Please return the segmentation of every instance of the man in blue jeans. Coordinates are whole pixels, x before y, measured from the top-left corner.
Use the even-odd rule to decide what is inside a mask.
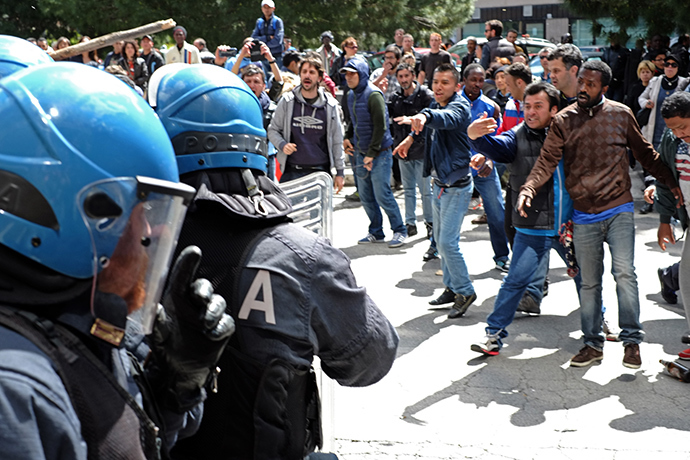
[[[503,344],[502,340],[508,336],[507,328],[512,321],[520,301],[529,286],[537,278],[538,283],[543,283],[543,267],[549,263],[549,252],[553,247],[565,261],[566,248],[560,243],[558,234],[562,224],[572,217],[572,201],[564,186],[563,166],[561,160],[549,184],[542,188],[533,202],[532,206],[524,216],[517,213],[514,207],[516,194],[511,205],[513,225],[516,231],[513,247],[512,268],[506,276],[495,301],[493,311],[487,318],[486,336],[479,342],[471,346],[471,350],[489,355],[497,355]],[[558,111],[559,91],[549,83],[540,82],[528,85],[524,90],[524,122],[499,136],[490,136],[498,126],[492,117],[484,117],[475,121],[468,127],[468,134],[473,149],[484,154],[493,160],[508,164],[511,190],[518,190],[531,170],[539,155],[551,121]],[[479,154],[472,158],[471,167],[480,169],[485,160],[483,155]],[[576,287],[579,293],[580,279],[579,273],[575,278]]]
[[[640,309],[638,289],[634,265],[634,245],[635,231],[627,149],[631,150],[636,159],[659,180],[668,186],[676,199],[683,196],[669,168],[664,165],[650,143],[643,137],[632,113],[628,107],[603,97],[611,79],[611,69],[602,61],[586,61],[578,73],[577,103],[567,107],[557,114],[552,123],[538,160],[520,190],[516,206],[522,216],[526,207],[531,207],[537,191],[549,181],[562,158],[565,175],[565,186],[573,201],[574,242],[582,277],[580,296],[581,325],[584,338],[584,346],[570,361],[571,366],[584,367],[603,359],[604,338],[601,313],[604,242],[608,243],[618,299],[620,338],[625,348],[623,366],[635,369],[641,366],[639,345],[643,338],[642,326],[639,319]]]
[[[396,147],[395,152],[404,157],[412,144],[415,136],[424,131],[426,139],[425,175],[431,175],[433,179],[433,206],[434,236],[441,259],[444,284],[446,288],[440,297],[431,301],[430,305],[440,305],[453,302],[448,318],[456,318],[462,316],[477,297],[472,284],[465,261],[459,246],[461,226],[472,195],[473,185],[470,169],[470,147],[466,129],[471,121],[469,103],[457,93],[460,89],[460,74],[452,64],[441,64],[434,72],[432,83],[435,101],[431,103],[430,107],[411,117],[404,117],[398,123],[411,125],[411,135]]]
[[[369,81],[369,68],[365,59],[353,58],[341,69],[350,90],[346,94],[343,105],[347,108],[346,115],[350,121],[343,145],[345,153],[353,156],[355,173],[357,177],[357,185],[361,201],[370,221],[368,233],[358,244],[384,243],[383,221],[380,206],[386,212],[394,235],[388,243],[389,248],[401,247],[407,237],[407,231],[398,206],[390,187],[390,179],[392,167],[392,148],[393,141],[389,128],[388,113],[382,92]]]
[[[508,272],[510,266],[508,242],[504,226],[505,220],[505,212],[504,203],[499,176],[492,161],[488,160],[480,170],[473,173],[474,186],[480,193],[487,218],[491,243],[494,254],[495,269],[504,272]],[[484,113],[493,118],[500,124],[501,120],[500,109],[497,104],[482,93],[484,82],[484,69],[478,64],[471,64],[462,72],[465,85],[461,94],[469,102],[472,120],[476,120]]]
[[[431,182],[429,177],[424,177],[425,137],[418,136],[404,158],[400,158],[399,163],[405,199],[405,220],[408,236],[417,235],[416,218],[417,199],[416,188],[420,191],[424,221],[427,231],[427,237],[432,240],[429,248],[423,256],[424,261],[438,258],[436,246],[432,236],[433,222],[433,216],[431,196]],[[400,89],[393,94],[388,103],[389,113],[394,122],[390,127],[394,140],[394,144],[398,144],[407,138],[410,132],[409,125],[399,125],[396,121],[401,117],[415,115],[428,106],[433,100],[433,94],[429,88],[416,82],[414,67],[406,63],[399,65],[395,71]]]

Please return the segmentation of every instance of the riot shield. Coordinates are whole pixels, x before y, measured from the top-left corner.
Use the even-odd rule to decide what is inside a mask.
[[[289,216],[293,219],[294,223],[308,229],[321,236],[328,238],[332,241],[333,186],[333,181],[331,175],[325,172],[319,171],[298,179],[278,184],[291,200],[293,211]]]
[[[332,221],[333,207],[333,180],[330,174],[320,171],[295,180],[278,184],[291,201],[293,211],[289,215],[295,223],[311,231],[332,241],[333,235]],[[321,368],[318,357],[314,357],[313,366],[315,370],[321,399],[323,444],[322,452],[335,452],[335,445],[334,427],[335,419],[335,386],[334,381],[327,377]]]

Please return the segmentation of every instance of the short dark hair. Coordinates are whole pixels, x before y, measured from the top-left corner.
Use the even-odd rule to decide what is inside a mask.
[[[399,48],[395,45],[390,45],[388,46],[387,46],[384,52],[384,56],[387,53],[393,53],[398,61],[401,57],[401,53],[400,48]]]
[[[532,81],[532,74],[530,68],[526,65],[522,63],[514,63],[507,68],[506,73],[515,78],[523,80],[526,84],[530,84]]]
[[[469,64],[465,69],[464,67],[462,77],[464,81],[467,78],[471,72],[479,70],[483,73],[486,71],[484,69],[480,64],[476,63],[471,63],[473,64]]]
[[[485,25],[496,32],[495,36],[501,36],[503,29],[503,25],[501,21],[496,19],[485,21]]]
[[[324,74],[323,64],[322,59],[311,56],[307,56],[306,58],[300,61],[299,66],[299,70],[300,74],[304,65],[311,65],[318,73],[321,78]]]
[[[253,64],[249,64],[241,69],[241,75],[240,75],[243,80],[247,76],[252,76],[257,74],[261,75],[263,80],[265,80],[265,74],[263,70],[260,66]]]
[[[456,84],[460,82],[460,75],[456,67],[449,63],[441,63],[434,71],[434,75],[439,72],[450,72],[455,80]],[[483,68],[479,66],[482,71],[483,74]]]
[[[543,81],[533,83],[529,84],[525,89],[524,93],[524,97],[536,95],[542,92],[546,93],[548,97],[549,101],[549,108],[555,107],[559,107],[560,98],[560,94],[558,90],[551,84]]]
[[[403,62],[404,63],[399,64],[396,69],[395,71],[396,77],[398,72],[402,70],[406,70],[411,71],[412,75],[416,75],[416,73],[414,67],[407,63]]]
[[[664,119],[675,118],[673,117],[690,118],[690,93],[683,91],[677,91],[665,99],[661,107],[661,114]]]
[[[557,59],[561,59],[565,66],[566,70],[568,70],[575,65],[578,69],[582,66],[583,58],[581,51],[575,45],[569,44],[562,44],[551,50],[547,58],[548,61],[553,61]]]
[[[607,64],[602,61],[596,60],[592,60],[586,62],[582,65],[581,70],[589,70],[599,72],[601,75],[601,81],[602,87],[608,86],[612,78],[612,73],[610,68]]]
[[[292,62],[296,62],[299,65],[302,60],[302,57],[298,52],[290,51],[283,55],[283,65],[287,68]]]
[[[511,29],[506,33],[514,33],[519,36],[519,32],[515,29]]]

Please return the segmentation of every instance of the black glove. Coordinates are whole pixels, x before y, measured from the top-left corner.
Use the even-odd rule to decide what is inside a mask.
[[[233,318],[225,313],[226,303],[222,296],[214,294],[212,284],[207,279],[194,279],[201,260],[201,250],[195,246],[189,246],[182,251],[175,263],[168,281],[168,288],[162,299],[163,306],[159,305],[156,322],[149,341],[153,357],[152,385],[165,393],[163,405],[179,412],[188,411],[205,398],[204,388],[215,374],[215,366],[235,328]]]

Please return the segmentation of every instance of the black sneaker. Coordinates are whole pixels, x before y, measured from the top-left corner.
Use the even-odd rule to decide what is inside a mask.
[[[496,261],[495,266],[496,269],[504,273],[508,273],[510,266],[510,262],[509,258],[504,260],[500,260]]]
[[[540,304],[529,294],[525,292],[517,307],[517,311],[525,313],[531,316],[533,315],[536,316],[540,315]]]
[[[346,195],[345,198],[346,201],[359,202],[361,201],[360,197],[358,192],[357,191],[349,195]]]
[[[428,261],[439,258],[437,250],[434,246],[430,246],[429,248],[423,256],[423,261]]]
[[[416,225],[412,224],[406,224],[407,234],[408,237],[414,236],[418,234],[418,231]]]
[[[664,281],[664,271],[661,267],[657,271],[661,289],[661,294],[664,300],[669,304],[673,304],[673,305],[677,304],[677,294],[672,289],[668,287]]]
[[[433,223],[431,223],[425,222],[426,229],[427,233],[427,239],[431,239],[433,235]]]
[[[446,288],[441,295],[437,298],[428,302],[431,305],[437,306],[449,303],[454,302],[456,294],[448,288]]]
[[[640,209],[640,214],[647,214],[651,213],[654,209],[654,208],[653,204],[652,204],[645,202],[641,208]]]
[[[587,345],[578,352],[578,354],[571,358],[570,365],[574,367],[584,367],[588,366],[596,361],[600,361],[603,360],[603,351],[599,351]]]
[[[451,319],[457,318],[463,316],[471,304],[475,301],[477,297],[476,293],[474,293],[469,296],[458,294],[455,297],[455,301],[449,314],[448,313],[448,318]]]

